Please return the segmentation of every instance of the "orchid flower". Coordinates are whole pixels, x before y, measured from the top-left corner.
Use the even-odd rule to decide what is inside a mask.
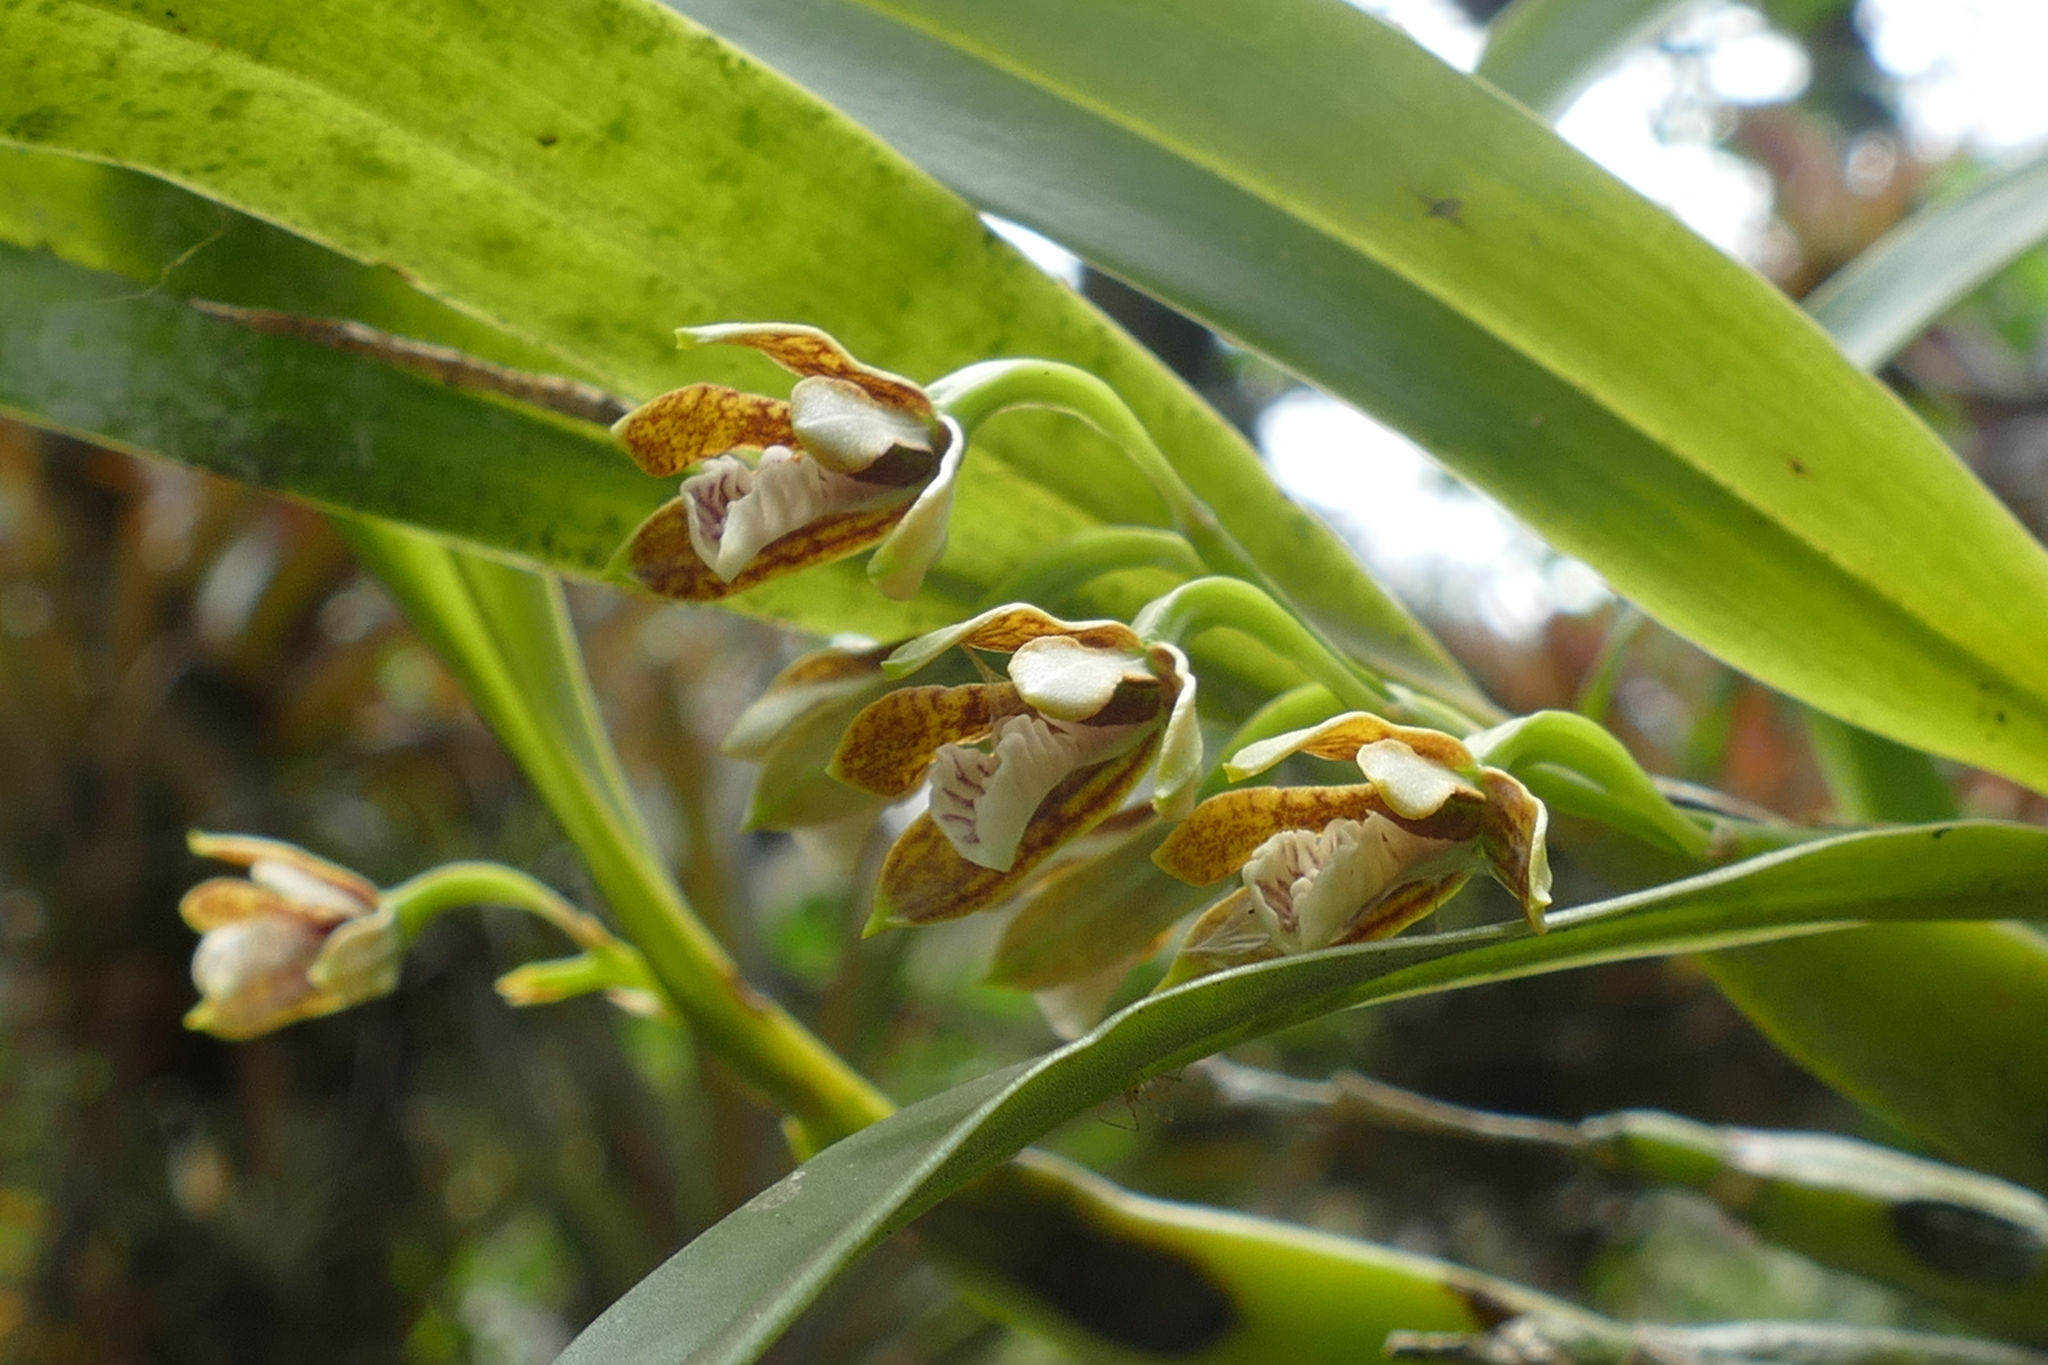
[[[1172,979],[1181,980],[1223,967],[1394,935],[1440,907],[1482,865],[1516,897],[1531,928],[1540,932],[1550,896],[1545,807],[1515,777],[1480,764],[1462,742],[1442,732],[1397,726],[1364,712],[1353,712],[1247,747],[1226,762],[1225,771],[1234,781],[1257,775],[1299,752],[1357,764],[1365,781],[1354,785],[1246,788],[1211,797],[1165,840],[1153,857],[1160,867],[1193,886],[1209,886],[1236,873],[1241,885],[1200,916],[1184,943]]]
[[[964,436],[957,424],[938,413],[924,389],[908,380],[861,363],[822,330],[791,324],[733,324],[680,330],[684,344],[726,343],[751,347],[800,377],[787,401],[702,382],[661,395],[619,419],[612,431],[646,473],[663,478],[686,472],[677,498],[658,509],[635,531],[625,550],[625,566],[633,578],[657,594],[692,601],[715,601],[775,577],[879,546],[867,569],[880,591],[899,600],[915,596],[929,567],[943,551]]]
[[[248,876],[212,878],[187,892],[179,908],[186,923],[202,935],[190,971],[203,999],[185,1017],[185,1026],[233,1041],[256,1037],[300,1020],[333,1013],[390,993],[397,985],[406,937],[376,886],[354,873],[287,843],[258,836],[192,834],[189,841],[194,854],[246,868]]]
[[[1120,622],[1065,623],[1029,605],[1010,605],[909,643],[890,657],[887,670],[899,677],[918,672],[958,647],[974,656],[1007,655],[1006,678],[959,686],[907,686],[874,700],[852,721],[834,756],[831,773],[853,787],[892,800],[908,796],[929,780],[929,805],[894,843],[883,866],[872,928],[950,919],[996,905],[1060,847],[1111,817],[1157,758],[1152,804],[1169,816],[1185,815],[1202,761],[1194,711],[1195,681],[1177,647],[1146,642]]]

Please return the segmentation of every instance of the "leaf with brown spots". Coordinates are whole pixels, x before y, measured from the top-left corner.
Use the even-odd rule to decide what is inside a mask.
[[[796,441],[788,402],[704,382],[665,393],[638,407],[614,424],[610,430],[646,474],[661,477],[671,476],[701,460],[740,448],[763,449],[772,445],[793,446]]]
[[[906,687],[883,696],[866,706],[849,724],[827,771],[852,787],[892,799],[907,795],[923,779],[937,749],[945,743],[967,741],[984,736],[997,718],[1021,709],[1012,683]]]
[[[1126,754],[1072,773],[1051,791],[1031,818],[1009,869],[985,869],[962,858],[928,814],[920,815],[890,849],[883,867],[868,931],[949,920],[995,906],[1015,892],[1033,870],[1067,842],[1088,832],[1117,810],[1153,757],[1159,739],[1155,732]]]
[[[888,506],[855,509],[825,516],[768,544],[730,583],[722,579],[701,561],[689,536],[687,505],[679,498],[660,507],[634,532],[625,552],[625,569],[635,581],[660,596],[691,602],[716,602],[784,574],[850,556],[879,543],[910,508],[906,497]]]
[[[698,344],[736,344],[754,349],[788,370],[803,377],[824,376],[849,380],[882,403],[929,419],[935,411],[922,387],[907,379],[857,361],[833,337],[817,328],[796,324],[723,324],[679,329],[678,335]]]

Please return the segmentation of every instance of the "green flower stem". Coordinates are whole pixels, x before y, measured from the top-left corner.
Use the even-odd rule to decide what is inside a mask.
[[[1314,681],[1323,684],[1345,708],[1375,711],[1391,710],[1396,700],[1384,682],[1343,661],[1325,643],[1260,588],[1236,578],[1208,577],[1187,583],[1147,605],[1133,621],[1133,627],[1144,639],[1184,644],[1208,629],[1228,627],[1252,636],[1298,666]]]
[[[557,929],[583,952],[571,959],[525,966],[512,975],[536,988],[525,993],[533,1001],[566,999],[575,995],[616,988],[664,994],[641,954],[631,945],[617,938],[595,917],[577,909],[554,890],[518,869],[491,862],[458,862],[431,869],[384,893],[382,905],[391,910],[409,941],[432,919],[448,909],[481,904],[503,905],[533,913]]]
[[[1563,810],[1598,821],[1689,858],[1704,858],[1711,842],[1710,831],[1675,808],[1619,741],[1600,725],[1574,712],[1542,711],[1467,737],[1467,745],[1482,762],[1505,769],[1528,782],[1539,797]]]
[[[1014,602],[1030,602],[1048,608],[1067,600],[1078,589],[1097,578],[1118,571],[1143,568],[1167,569],[1191,577],[1203,576],[1207,569],[1187,540],[1175,532],[1153,528],[1111,527],[1083,532],[1067,538],[1034,555],[991,587],[983,598],[984,609]]]
[[[1212,767],[1198,791],[1197,800],[1203,800],[1220,793],[1231,785],[1222,762],[1247,746],[1288,732],[1312,726],[1343,710],[1331,690],[1319,683],[1309,683],[1280,694],[1270,700],[1248,717],[1220,750],[1218,760]]]
[[[1210,571],[1264,583],[1265,577],[1207,507],[1184,482],[1143,425],[1111,386],[1087,370],[1057,362],[1035,359],[985,361],[948,374],[927,387],[933,403],[971,434],[976,426],[1003,411],[1026,407],[1058,410],[1081,419],[1121,448],[1162,499],[1173,529],[1184,537]]]
[[[409,936],[445,910],[466,906],[492,904],[524,910],[546,920],[578,947],[587,950],[624,946],[596,918],[575,908],[554,890],[525,873],[500,863],[476,861],[445,864],[428,870],[385,892],[383,898]]]
[[[337,527],[399,601],[417,629],[448,665],[478,711],[513,755],[582,854],[601,893],[661,987],[661,993],[734,1071],[795,1120],[809,1145],[822,1146],[888,1114],[888,1099],[778,1005],[750,989],[717,939],[693,912],[657,852],[601,722],[558,582],[551,577],[466,553],[390,523],[337,516]]]

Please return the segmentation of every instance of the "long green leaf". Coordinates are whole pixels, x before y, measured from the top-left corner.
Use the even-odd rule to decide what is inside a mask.
[[[668,494],[664,486],[642,477],[602,430],[432,384],[377,363],[207,318],[179,299],[36,253],[0,245],[0,411],[137,453],[162,456],[331,509],[372,514],[540,565],[588,576],[599,576],[632,528]],[[937,586],[909,608],[880,599],[854,564],[841,564],[806,575],[800,594],[783,586],[756,607],[816,629],[868,629],[884,637],[943,624],[973,611],[981,585]]]
[[[1300,603],[1360,654],[1401,677],[1469,693],[1449,657],[1373,584],[1333,534],[1283,498],[1238,436],[1164,368],[1070,292],[1034,270],[958,201],[827,106],[648,0],[322,1],[236,0],[173,11],[132,2],[9,0],[0,4],[0,140],[142,168],[361,261],[388,264],[421,290],[625,394],[642,397],[693,379],[787,386],[763,360],[722,347],[676,354],[675,325],[729,319],[797,319],[830,329],[862,356],[922,380],[994,354],[1035,354],[1083,365],[1118,387],[1201,493]],[[965,474],[946,572],[986,585],[1030,551],[1102,520],[1158,525],[1163,512],[1148,485],[1095,436],[1067,420],[1025,413],[992,430]]]
[[[1953,201],[1931,206],[1912,215],[1832,277],[1804,301],[1854,363],[1873,370],[1898,353],[1938,317],[2022,253],[2048,237],[2048,153],[1988,176]]]
[[[1494,928],[1362,945],[1224,973],[1146,999],[1068,1047],[956,1088],[904,1111],[834,1146],[688,1246],[611,1308],[563,1356],[566,1365],[656,1365],[660,1362],[738,1362],[752,1359],[840,1269],[875,1240],[1062,1121],[1148,1077],[1258,1035],[1344,1007],[1646,955],[1752,942],[1856,919],[1979,918],[2042,914],[2048,889],[2048,830],[1977,822],[1840,836],[1640,894],[1555,914],[1547,936]]]
[[[1478,74],[1545,117],[1555,119],[1620,53],[1655,35],[1690,0],[1515,0],[1490,24]]]
[[[691,13],[833,98],[973,199],[1030,224],[1404,430],[1677,630],[1771,684],[1871,729],[2038,784],[2048,784],[2048,701],[2037,660],[2048,656],[2048,556],[1893,397],[1846,364],[1825,336],[1772,289],[1607,176],[1521,110],[1340,0],[1023,0],[993,7],[965,0],[676,0]]]
[[[1917,1138],[1971,1162],[2048,1189],[2048,1160],[2041,1152],[2038,1115],[2048,1112],[2048,1068],[2026,1065],[2041,1014],[2048,1013],[2048,940],[2033,932],[1993,924],[1891,925],[1708,955],[1702,963],[1723,992],[1782,1049],[1837,1089]],[[1995,177],[1958,202],[1922,210],[1805,301],[1858,364],[1877,366],[2048,228],[2048,158]],[[1939,821],[1957,813],[1947,782],[1927,755],[1818,712],[1807,712],[1809,736],[1841,818],[1857,821]],[[1999,1113],[1984,1113],[1979,1096],[2000,1094]]]

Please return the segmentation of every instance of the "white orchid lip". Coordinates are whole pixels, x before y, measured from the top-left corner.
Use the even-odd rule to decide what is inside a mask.
[[[876,496],[874,486],[830,470],[787,446],[768,447],[754,467],[735,456],[722,456],[705,462],[680,487],[686,505],[691,543],[705,564],[727,583],[736,579],[770,543],[831,513],[846,510]]]
[[[1119,755],[1156,728],[1153,724],[1091,725],[1026,713],[1000,717],[991,729],[989,750],[958,744],[943,745],[934,757],[930,781],[930,814],[937,827],[963,859],[990,870],[1007,871],[1014,863],[1028,823],[1048,795],[1072,772]]]
[[[1449,846],[1411,833],[1375,813],[1363,820],[1335,819],[1317,830],[1282,830],[1261,843],[1240,872],[1254,908],[1277,947],[1289,954],[1331,946],[1372,903],[1405,881],[1404,872]]]

